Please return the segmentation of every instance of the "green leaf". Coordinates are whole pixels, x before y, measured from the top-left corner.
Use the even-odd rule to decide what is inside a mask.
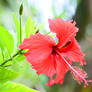
[[[67,11],[62,11],[64,12],[60,13],[58,17],[60,17],[62,19],[66,17],[67,13]]]
[[[4,56],[4,60],[10,58],[10,56],[9,52],[7,48],[6,47],[3,51],[2,49]]]
[[[21,62],[25,60],[25,56],[21,54],[20,54],[14,58],[15,61],[13,62]]]
[[[3,53],[1,47],[0,50],[0,65],[3,61],[3,54],[2,56]]]
[[[39,92],[35,90],[34,90],[23,85],[18,83],[10,82],[8,82],[2,85],[0,85],[0,92]]]
[[[27,38],[32,34],[35,34],[35,31],[34,22],[33,22],[31,17],[29,17],[25,26],[25,34]]]
[[[6,50],[4,49],[7,48],[9,54],[11,54],[13,52],[14,48],[14,41],[13,36],[8,32],[9,31],[4,28],[0,26],[0,46],[2,50]]]
[[[17,33],[17,46],[21,43],[20,36],[20,25],[19,21],[16,17],[14,13],[13,14],[13,18],[14,20]],[[22,31],[22,35],[21,33],[23,39],[23,29]]]
[[[1,83],[11,80],[15,79],[19,74],[20,73],[15,72],[12,70],[8,69],[4,67],[0,67],[0,83]]]
[[[24,60],[23,62],[19,62],[15,60],[13,60],[14,64],[11,66],[7,68],[9,68],[21,74],[25,72],[23,71],[26,71],[28,69],[29,63],[28,62]]]

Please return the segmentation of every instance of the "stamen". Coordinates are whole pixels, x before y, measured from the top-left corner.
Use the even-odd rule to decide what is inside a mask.
[[[88,82],[92,82],[92,80],[88,80],[84,79],[87,77],[87,74],[81,71],[83,70],[81,68],[79,72],[77,68],[76,70],[75,68],[71,66],[72,65],[68,63],[66,59],[62,56],[60,52],[57,51],[57,52],[61,57],[61,59],[62,57],[65,62],[69,67],[75,76],[76,76],[77,75],[79,78],[80,84],[83,80],[84,82],[84,86],[85,88],[88,84]],[[86,76],[82,76],[82,74],[85,75]],[[82,73],[79,73],[80,72]],[[84,73],[85,74],[83,74],[83,73]],[[76,78],[76,80],[77,80],[77,79]],[[76,74],[76,75],[75,75],[75,74]]]

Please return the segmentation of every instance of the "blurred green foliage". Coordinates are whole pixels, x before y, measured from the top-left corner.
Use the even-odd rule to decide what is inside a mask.
[[[0,46],[3,51],[4,51],[6,47],[7,49],[9,54],[11,54],[13,52],[14,48],[14,40],[11,34],[4,28],[0,26]],[[8,35],[8,36],[7,37],[7,35]],[[7,40],[6,41],[6,39],[7,39]]]
[[[35,34],[35,29],[34,22],[33,22],[31,17],[30,16],[27,20],[27,22],[25,26],[25,34],[27,38],[29,38],[31,34]]]
[[[38,92],[38,91],[31,89],[23,85],[11,82],[7,82],[3,84],[0,84],[0,92]]]
[[[20,53],[20,51],[18,51],[18,47],[21,41],[20,40],[21,35],[23,35],[24,38],[26,33],[26,36],[28,36],[35,33],[34,25],[34,21],[33,23],[31,17],[29,17],[27,21],[25,30],[25,34],[24,34],[19,31],[22,31],[23,33],[22,26],[20,24],[19,20],[16,17],[14,13],[13,14],[13,18],[15,23],[16,29],[16,33],[14,33],[18,35],[16,35],[17,37],[16,36],[17,40],[17,44],[14,44],[14,39],[11,33],[3,27],[1,25],[0,28],[0,83],[4,83],[2,84],[4,85],[0,86],[0,92],[17,92],[15,91],[21,92],[19,91],[26,92],[24,91],[29,92],[38,92],[27,87],[20,84],[16,84],[16,86],[15,83],[9,82],[7,84],[7,81],[12,80],[19,76],[20,75],[24,76],[21,74],[25,73],[24,74],[26,73],[27,75],[27,72],[30,68],[29,63],[25,61],[25,56],[22,54],[21,53],[23,53],[23,51]],[[37,81],[36,81],[38,77],[37,78],[34,76],[37,76],[36,73],[32,72],[31,71],[30,75],[33,74],[33,76],[29,77],[34,80],[34,85],[36,85]],[[31,28],[30,30],[30,25],[32,25]],[[17,47],[17,48],[13,48],[16,47]],[[15,86],[13,87],[14,84]],[[21,27],[21,30],[20,28]],[[17,54],[14,54],[15,53]]]
[[[13,70],[5,68],[6,67],[0,67],[0,83],[7,82],[7,81],[15,79],[19,74],[19,73],[13,71]]]

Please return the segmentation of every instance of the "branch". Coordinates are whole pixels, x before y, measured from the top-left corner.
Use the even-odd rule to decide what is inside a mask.
[[[23,50],[19,50],[18,52],[8,59],[3,62],[0,66],[2,66],[6,64],[6,63],[10,61],[15,57],[20,54],[22,54],[21,51]]]

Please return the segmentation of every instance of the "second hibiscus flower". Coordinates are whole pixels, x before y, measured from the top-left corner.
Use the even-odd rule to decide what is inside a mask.
[[[70,70],[72,72],[73,76],[74,79],[78,81],[78,83],[80,83],[84,82],[84,86],[87,86],[89,81],[90,82],[92,81],[84,79],[87,78],[87,73],[83,70],[79,68],[76,66],[72,66],[72,62],[80,62],[81,65],[86,64],[85,60],[84,62],[84,55],[81,50],[80,47],[75,38],[77,31],[78,33],[78,28],[74,25],[77,23],[70,21],[63,21],[62,19],[58,18],[56,19],[52,19],[54,20],[49,19],[49,26],[51,31],[55,33],[58,39],[58,43],[56,43],[54,39],[48,35],[46,34],[37,33],[37,34],[29,36],[31,37],[29,38],[25,38],[23,42],[19,47],[21,49],[28,49],[28,52],[24,54],[26,56],[26,60],[30,63],[32,64],[32,68],[36,70],[38,75],[43,73],[50,77],[50,82],[46,84],[49,86],[51,86],[55,83],[60,83],[62,86],[64,78],[64,77],[67,71],[68,72]],[[53,77],[56,73],[56,77],[54,80]]]

